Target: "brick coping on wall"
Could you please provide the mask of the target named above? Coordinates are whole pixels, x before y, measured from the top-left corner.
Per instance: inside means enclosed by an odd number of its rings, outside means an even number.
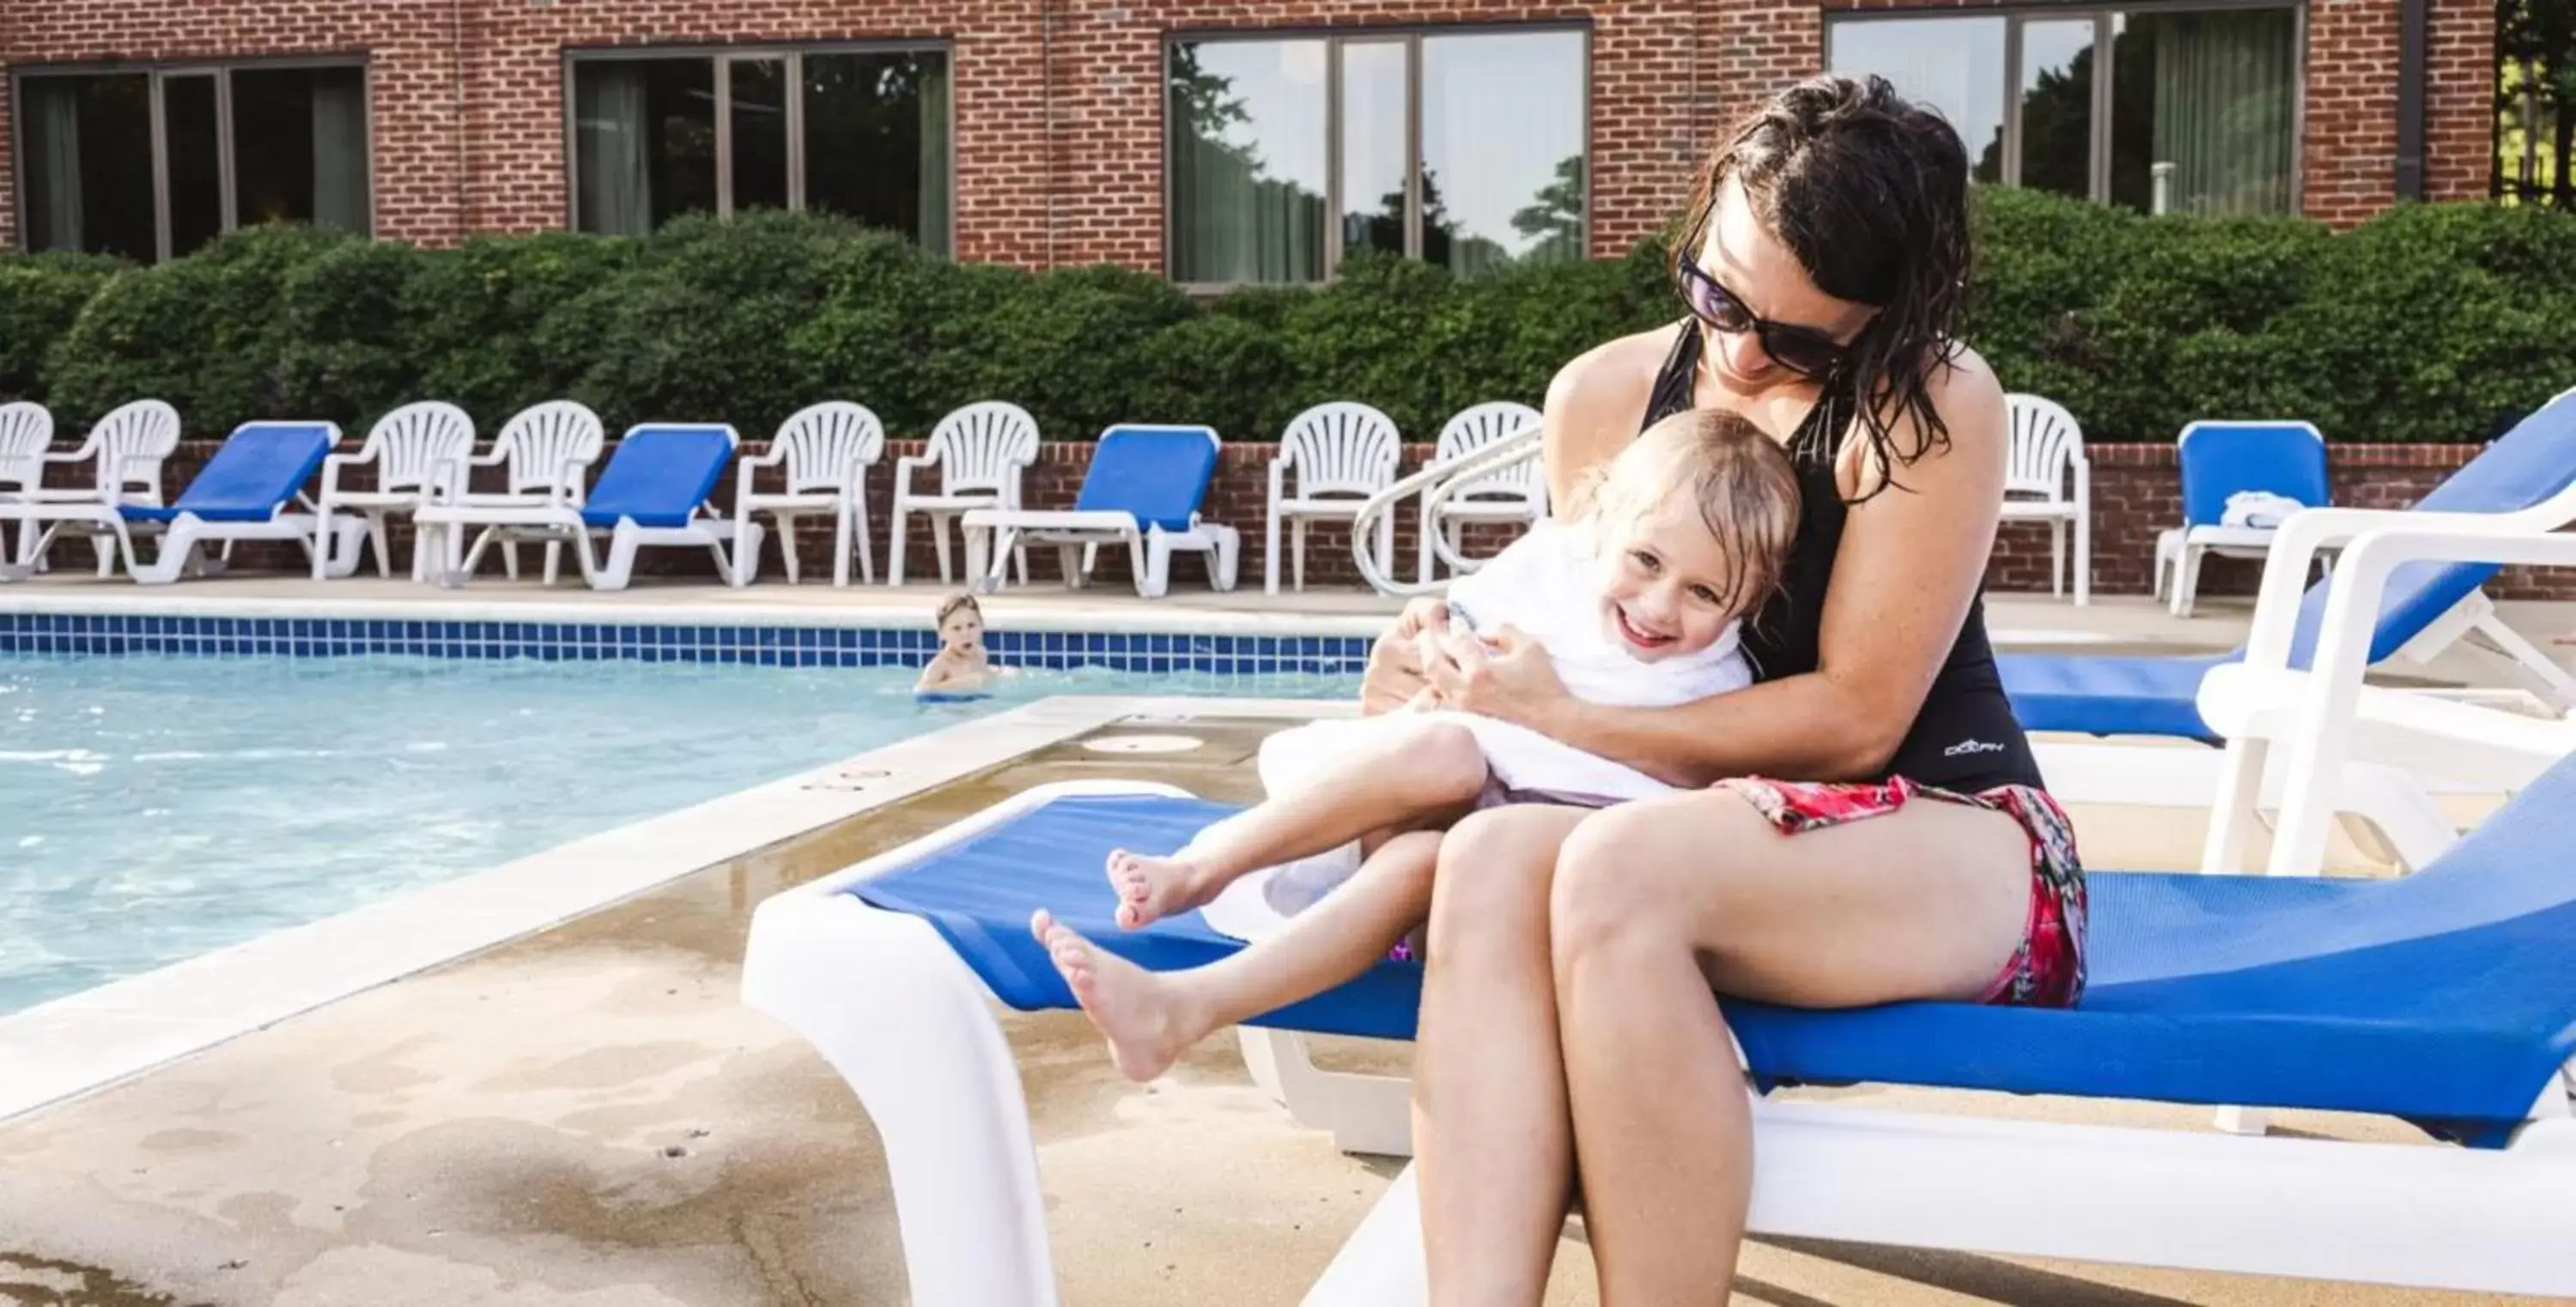
[[[2155,536],[2180,520],[2180,496],[2172,444],[2090,445],[2094,593],[2107,596],[2148,594]],[[2330,444],[2329,462],[2336,503],[2358,507],[2407,508],[2480,451],[2477,445]],[[1227,444],[1205,514],[1241,532],[1240,584],[1258,587],[1264,573],[1267,475],[1278,446],[1266,441]],[[2047,526],[2023,522],[2002,527],[1988,570],[1987,586],[2003,593],[2048,592],[2051,544]],[[1077,493],[1093,447],[1089,442],[1050,442],[1023,482],[1023,501],[1032,507],[1069,507]],[[1346,526],[1321,522],[1311,528],[1306,558],[1309,587],[1342,589],[1360,584]],[[879,575],[886,566],[894,460],[922,452],[921,440],[889,440],[867,480],[868,518]],[[2490,590],[2501,598],[2576,600],[2576,572],[2512,569]],[[2212,558],[2203,572],[2203,594],[2249,595],[2259,577],[2259,562]],[[174,497],[217,446],[214,440],[189,440],[165,468],[165,490]],[[669,574],[706,573],[710,564],[700,551],[648,550],[644,570]],[[1417,514],[1409,506],[1398,511],[1395,530],[1398,575],[1412,576],[1418,559]],[[909,576],[937,575],[927,523],[916,518],[908,534]],[[811,568],[828,569],[829,530],[809,525],[800,536],[801,556]],[[245,548],[235,558],[249,567],[293,565],[291,551]],[[1476,528],[1468,534],[1470,553],[1487,554],[1510,537],[1507,528]],[[1126,581],[1126,560],[1104,550],[1099,581],[1109,585]],[[1412,443],[1405,447],[1401,467],[1408,472],[1429,461],[1433,446]],[[1030,559],[1037,578],[1053,578],[1056,561],[1043,549]],[[1178,585],[1202,584],[1195,560],[1178,562]],[[734,491],[730,472],[717,488],[715,502],[730,512]],[[770,554],[763,572],[777,576],[776,554]]]

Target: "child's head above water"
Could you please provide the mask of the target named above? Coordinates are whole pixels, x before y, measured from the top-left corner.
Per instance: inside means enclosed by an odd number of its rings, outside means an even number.
[[[960,593],[944,601],[937,611],[934,624],[943,650],[961,653],[968,652],[981,645],[984,626],[977,600],[970,594]]]
[[[1752,611],[1776,589],[1799,521],[1801,500],[1794,471],[1780,445],[1736,413],[1698,408],[1656,422],[1593,476],[1579,502],[1601,561],[1601,616],[1610,639],[1641,660],[1652,661],[1705,651],[1723,635],[1729,623]]]

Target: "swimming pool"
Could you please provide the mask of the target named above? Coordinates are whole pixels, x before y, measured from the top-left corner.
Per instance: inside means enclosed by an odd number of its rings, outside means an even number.
[[[921,705],[910,696],[911,670],[897,667],[768,667],[709,663],[565,662],[364,655],[332,658],[62,657],[0,653],[0,1014],[189,957],[1052,694],[1169,694],[1341,698],[1355,693],[1355,677],[1320,672],[1222,673],[1035,670],[1002,680],[990,701]]]

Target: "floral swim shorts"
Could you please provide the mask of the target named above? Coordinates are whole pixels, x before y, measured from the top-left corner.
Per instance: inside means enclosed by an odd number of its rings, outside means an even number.
[[[1777,829],[1793,834],[1891,813],[1916,799],[1963,804],[2009,814],[2027,831],[2031,848],[2032,881],[2028,921],[2019,947],[1980,1001],[1989,1004],[2059,1008],[2076,1006],[2084,987],[2087,896],[2071,824],[2060,806],[2043,790],[2009,785],[1969,794],[1928,787],[1897,776],[1883,783],[1802,783],[1753,778],[1720,781],[1720,787],[1741,795]]]

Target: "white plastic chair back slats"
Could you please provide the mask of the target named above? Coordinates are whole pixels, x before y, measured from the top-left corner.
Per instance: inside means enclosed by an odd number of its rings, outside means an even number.
[[[999,495],[1004,505],[1016,507],[1020,470],[1036,460],[1039,444],[1038,425],[1024,409],[1005,401],[981,401],[949,413],[935,428],[924,452],[942,468],[942,494],[989,492]]]
[[[385,492],[414,491],[426,489],[442,467],[471,456],[475,433],[470,417],[456,406],[441,401],[425,401],[404,405],[384,415],[371,428],[360,458],[372,455],[378,463],[378,490]]]
[[[2067,470],[2082,445],[2080,429],[2069,411],[2054,401],[2034,395],[2016,394],[2007,397],[2011,428],[2005,489],[2006,494],[2031,494],[2052,501],[2064,501],[2070,494],[2066,481]]]
[[[1496,401],[1477,404],[1454,415],[1442,428],[1435,450],[1435,461],[1444,461],[1469,454],[1541,421],[1540,411],[1515,401]],[[1518,498],[1536,501],[1544,497],[1543,461],[1532,458],[1461,484],[1452,493],[1452,501],[1483,496]]]
[[[119,496],[158,505],[161,497],[160,476],[162,463],[174,453],[180,437],[180,419],[175,409],[166,402],[148,399],[129,402],[104,415],[89,434],[102,470],[112,466],[119,484],[111,489]]]
[[[1301,498],[1334,493],[1372,494],[1392,481],[1400,454],[1400,435],[1394,422],[1381,411],[1360,402],[1335,402],[1312,407],[1291,420],[1280,441],[1296,478],[1295,494]]]
[[[836,492],[854,483],[860,469],[879,461],[884,437],[882,424],[875,414],[863,406],[849,401],[824,401],[795,412],[779,427],[775,440],[784,453],[786,493]]]
[[[506,459],[508,490],[513,495],[545,492],[563,480],[566,466],[596,462],[604,443],[604,426],[596,414],[576,401],[562,400],[539,404],[512,417],[496,439],[496,451]]]
[[[0,405],[0,493],[37,489],[42,483],[44,463],[43,457],[50,447],[54,432],[54,422],[49,410],[34,402],[19,401]]]

